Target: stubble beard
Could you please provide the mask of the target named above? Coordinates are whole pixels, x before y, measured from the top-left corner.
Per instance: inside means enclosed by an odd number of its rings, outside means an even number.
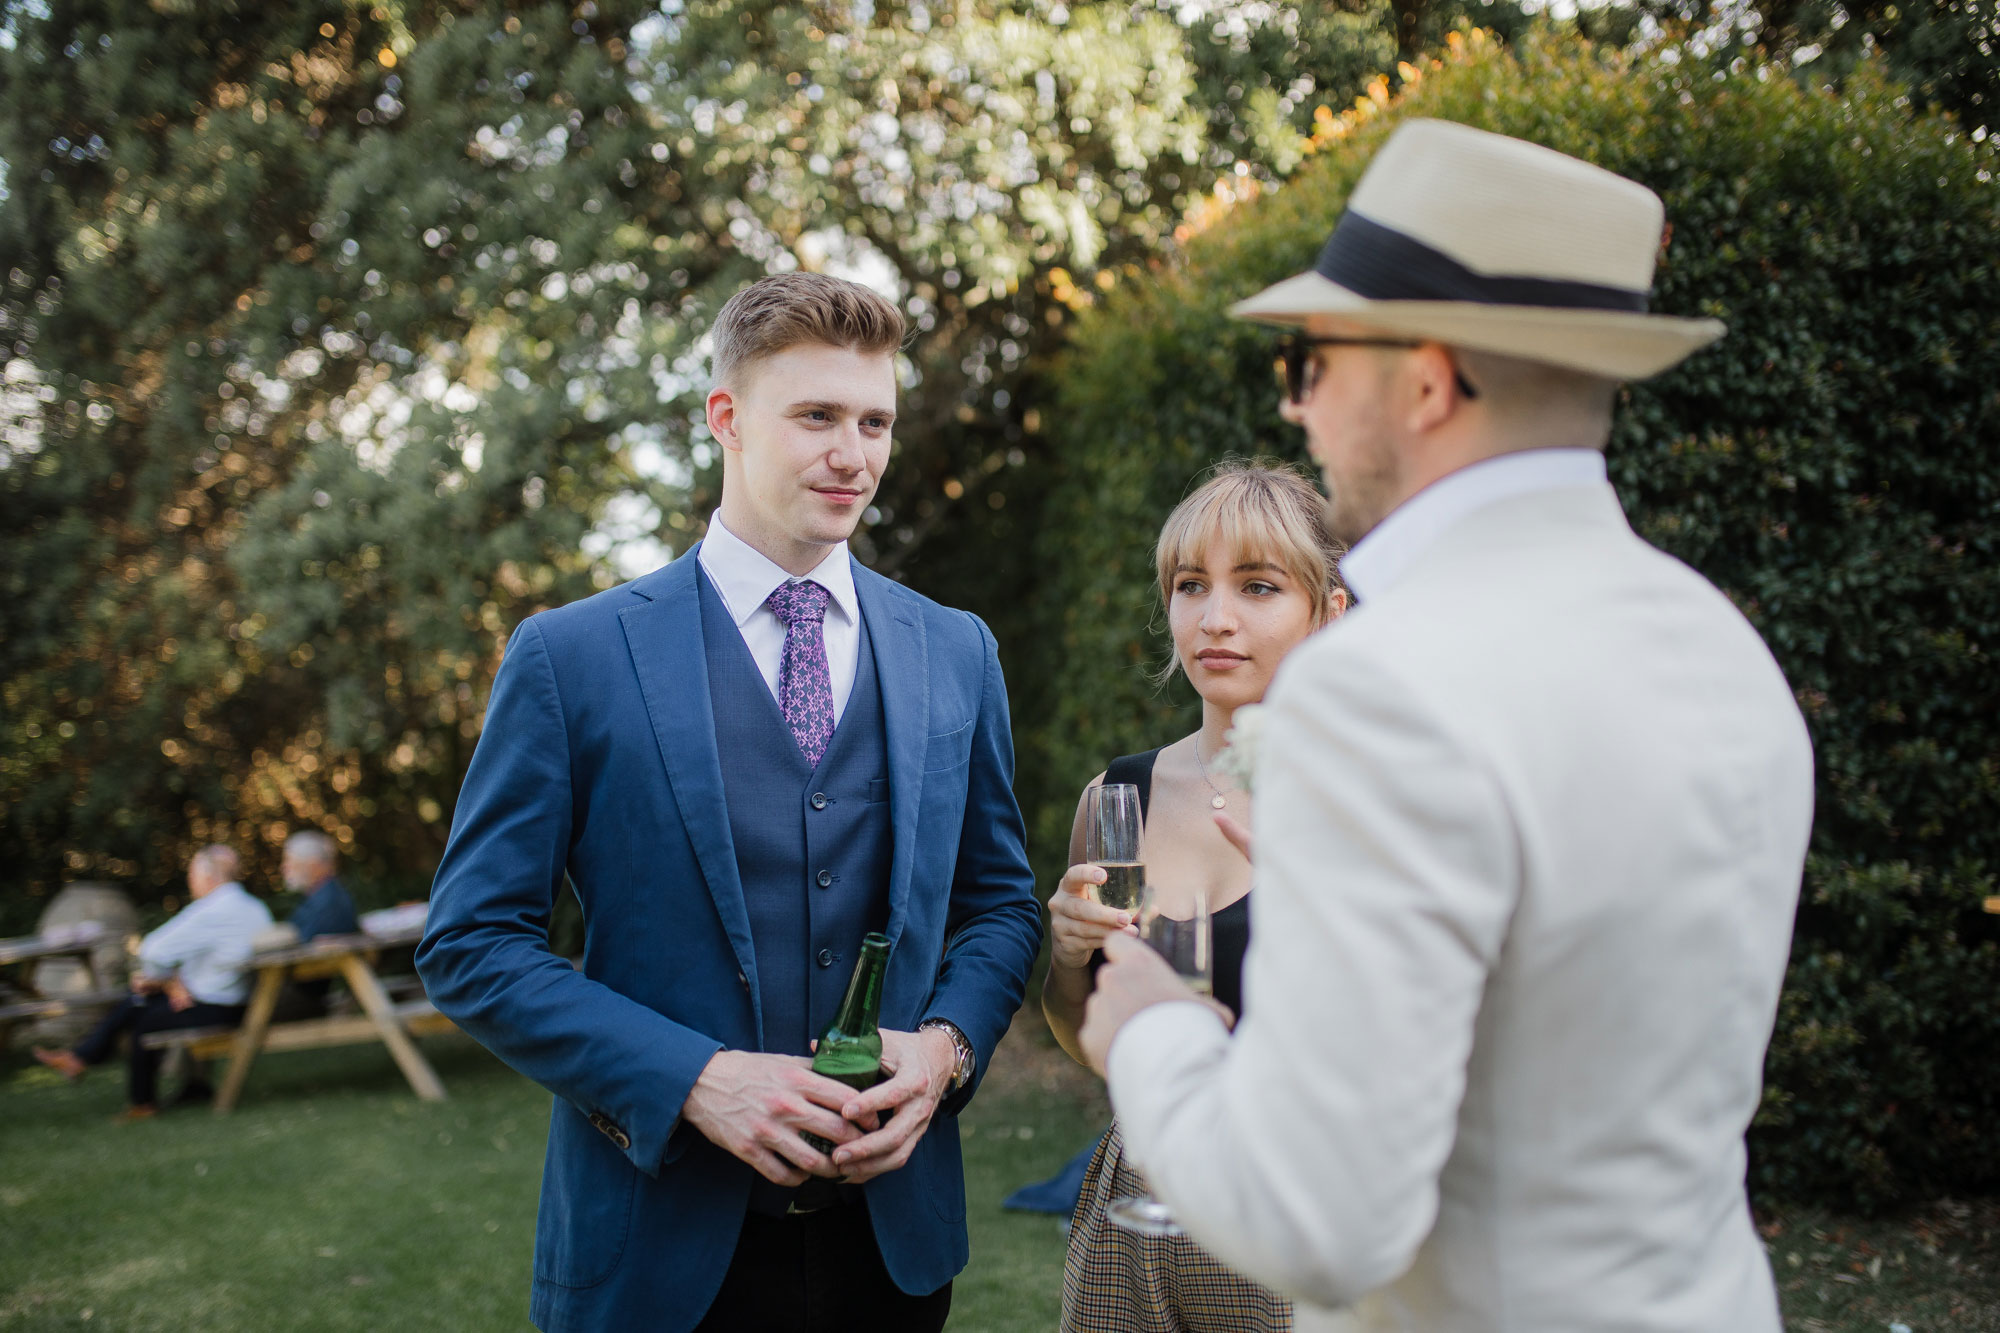
[[[1328,525],[1333,537],[1349,547],[1358,542],[1383,521],[1395,506],[1400,474],[1394,446],[1379,430],[1368,430],[1357,443],[1352,470],[1346,476],[1337,476],[1331,467],[1322,469],[1329,495]]]

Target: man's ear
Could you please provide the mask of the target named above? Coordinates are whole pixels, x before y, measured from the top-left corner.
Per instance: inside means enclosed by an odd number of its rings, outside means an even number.
[[[1413,433],[1424,433],[1434,430],[1449,420],[1465,400],[1458,387],[1456,365],[1449,350],[1440,343],[1426,343],[1412,351],[1407,361],[1407,425]]]
[[[719,385],[711,389],[706,401],[706,419],[711,434],[725,449],[740,451],[742,446],[737,427],[737,406],[734,393],[728,387]]]

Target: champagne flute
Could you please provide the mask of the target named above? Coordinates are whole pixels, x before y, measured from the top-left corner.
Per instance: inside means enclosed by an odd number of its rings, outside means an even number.
[[[1104,869],[1107,881],[1096,889],[1096,898],[1102,905],[1126,912],[1138,909],[1144,884],[1144,866],[1141,848],[1142,816],[1138,790],[1135,785],[1105,783],[1087,793],[1084,859]]]
[[[1213,996],[1213,932],[1207,894],[1196,891],[1192,916],[1184,920],[1167,916],[1158,910],[1157,895],[1149,888],[1143,893],[1138,922],[1142,939],[1168,960],[1178,975],[1200,996]],[[1169,1208],[1150,1193],[1116,1199],[1107,1207],[1107,1216],[1114,1225],[1136,1233],[1157,1236],[1174,1236],[1184,1234]]]

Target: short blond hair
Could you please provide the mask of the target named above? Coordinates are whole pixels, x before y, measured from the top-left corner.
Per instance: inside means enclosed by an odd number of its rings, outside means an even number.
[[[906,324],[899,309],[881,295],[857,283],[818,273],[796,271],[766,276],[738,291],[723,307],[713,326],[712,378],[716,386],[726,385],[741,368],[799,345],[814,344],[888,355],[902,347]]]
[[[1304,473],[1289,465],[1266,459],[1231,459],[1218,465],[1207,480],[1175,508],[1161,529],[1155,555],[1162,603],[1170,603],[1176,573],[1184,567],[1201,565],[1210,546],[1221,541],[1235,561],[1270,560],[1299,582],[1310,598],[1313,627],[1318,628],[1333,618],[1334,591],[1346,592],[1337,567],[1347,548],[1328,531],[1325,499]]]

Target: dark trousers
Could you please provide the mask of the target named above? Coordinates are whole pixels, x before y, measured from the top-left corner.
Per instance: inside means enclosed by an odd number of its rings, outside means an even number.
[[[862,1329],[875,1333],[936,1333],[943,1328],[951,1305],[951,1283],[928,1295],[912,1296],[895,1287],[883,1264],[864,1202],[857,1202],[801,1215],[772,1217],[752,1212],[748,1214],[722,1288],[695,1333],[848,1333]]]
[[[287,981],[280,989],[272,1017],[272,1022],[281,1023],[326,1017],[328,1010],[328,1001],[331,982],[325,979],[305,982]]]
[[[113,1053],[120,1034],[129,1037],[128,1074],[128,1100],[134,1106],[156,1105],[158,1071],[164,1052],[144,1048],[140,1038],[151,1032],[239,1024],[245,1006],[198,1003],[176,1012],[163,994],[128,995],[111,1009],[102,1021],[73,1048],[73,1054],[90,1066],[104,1063]]]

